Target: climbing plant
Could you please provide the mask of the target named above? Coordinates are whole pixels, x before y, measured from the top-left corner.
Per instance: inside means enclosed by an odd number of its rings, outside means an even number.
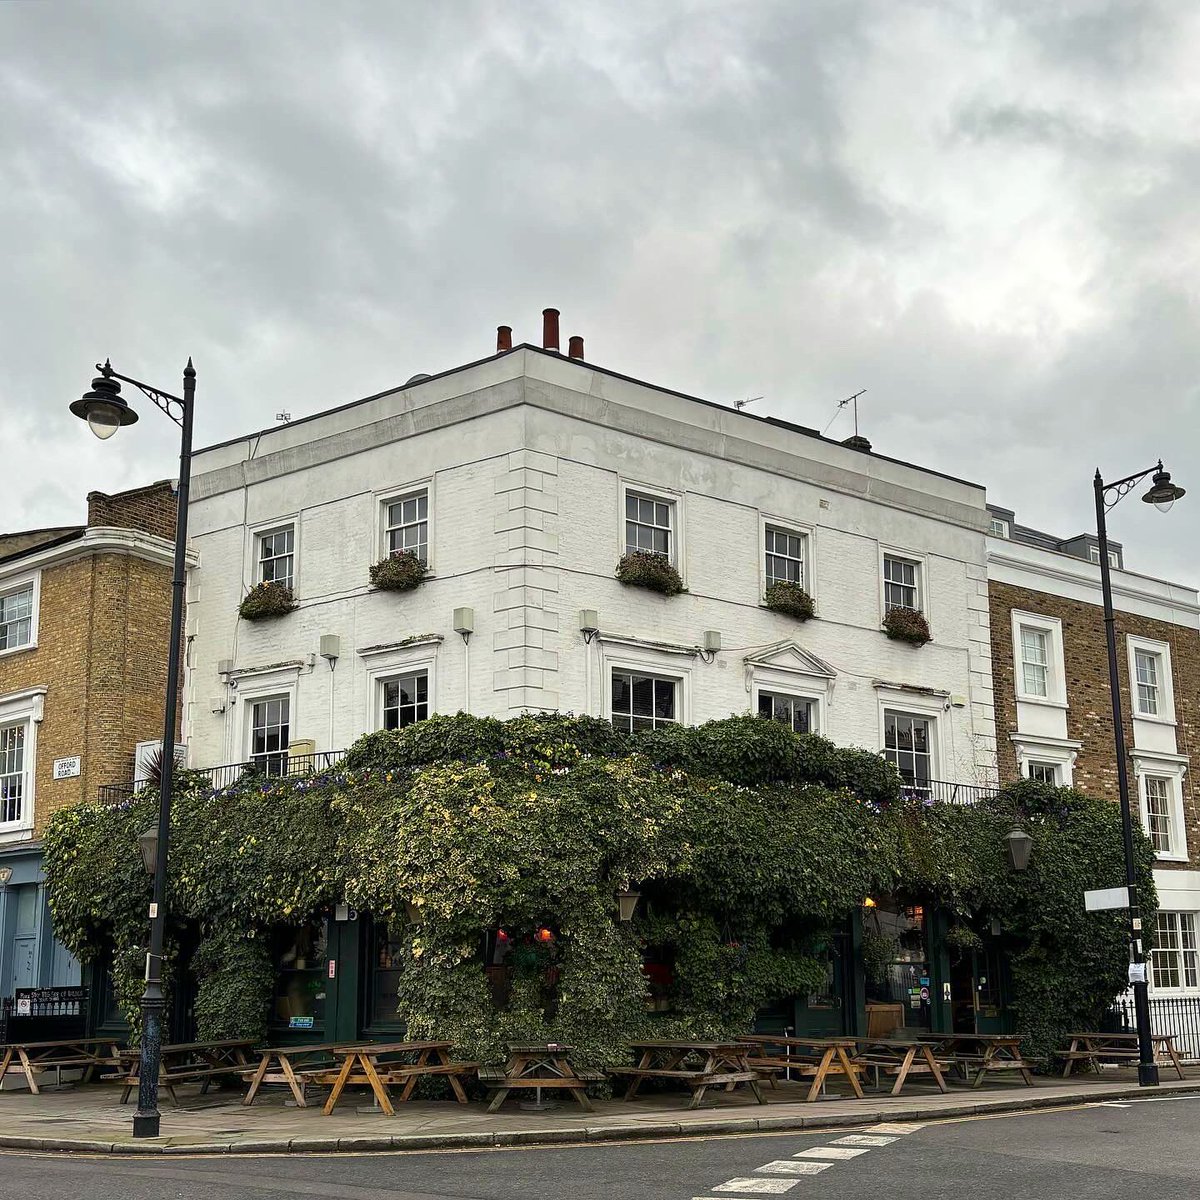
[[[1023,783],[973,806],[928,805],[903,794],[894,768],[879,757],[749,716],[627,737],[595,718],[527,716],[504,722],[459,714],[364,737],[336,769],[295,779],[250,775],[216,792],[200,774],[178,773],[167,895],[173,944],[198,944],[189,966],[197,980],[196,1016],[201,1036],[264,1036],[273,978],[268,945],[275,930],[316,920],[344,901],[389,923],[400,971],[397,1010],[413,1036],[446,1038],[471,1057],[497,1062],[506,1040],[549,1039],[574,1044],[582,1062],[602,1064],[624,1059],[626,1042],[649,1031],[725,1036],[747,1030],[756,1012],[774,1001],[822,989],[832,941],[869,894],[905,893],[948,912],[961,930],[999,929],[1012,976],[1012,1007],[1034,1050],[1047,1051],[1068,1025],[1094,1025],[1124,979],[1126,953],[1119,915],[1083,913],[1082,890],[1121,882],[1121,842],[1117,806],[1070,790]],[[46,837],[46,872],[56,932],[86,962],[116,951],[118,997],[135,1020],[150,883],[137,856],[136,836],[154,821],[155,797],[141,794],[122,806],[83,805],[56,813]],[[1012,872],[1004,840],[1017,819],[1035,839],[1029,870]],[[1137,843],[1147,924],[1154,908],[1150,850],[1139,832]],[[657,989],[669,1011],[650,1013],[645,959],[663,963]],[[643,897],[632,922],[619,922],[615,893],[633,886]]]

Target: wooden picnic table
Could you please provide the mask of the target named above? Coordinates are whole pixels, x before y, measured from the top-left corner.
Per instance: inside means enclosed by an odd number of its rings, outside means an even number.
[[[921,1034],[917,1040],[934,1047],[938,1059],[945,1059],[960,1069],[965,1079],[969,1077],[971,1070],[976,1071],[972,1087],[978,1087],[987,1073],[995,1072],[1018,1072],[1027,1086],[1034,1087],[1030,1064],[1021,1057],[1020,1035],[1002,1034],[957,1033],[953,1034]]]
[[[642,1082],[650,1078],[682,1084],[693,1091],[689,1109],[698,1107],[708,1087],[717,1085],[731,1091],[739,1083],[747,1083],[759,1104],[767,1103],[759,1085],[759,1075],[749,1061],[749,1045],[735,1041],[714,1042],[663,1040],[630,1043],[630,1048],[639,1055],[637,1066],[610,1068],[608,1074],[630,1076],[630,1083],[623,1098],[628,1101],[634,1099]],[[687,1066],[689,1060],[700,1065]]]
[[[856,1039],[858,1052],[855,1061],[865,1068],[874,1068],[877,1087],[880,1073],[897,1076],[890,1094],[894,1096],[901,1094],[905,1083],[911,1075],[929,1074],[943,1094],[948,1091],[942,1069],[952,1064],[950,1059],[939,1060],[935,1053],[935,1047],[929,1043],[912,1040],[868,1037]]]
[[[570,1061],[571,1046],[552,1043],[531,1044],[515,1044],[507,1046],[509,1057],[504,1067],[479,1066],[477,1075],[482,1083],[496,1090],[487,1111],[496,1112],[514,1089],[535,1089],[535,1104],[541,1105],[541,1093],[543,1089],[568,1091],[585,1111],[595,1111],[586,1093],[586,1084],[603,1080],[603,1073],[596,1070],[576,1068]]]
[[[370,1086],[380,1109],[389,1116],[395,1114],[388,1088],[388,1084],[403,1083],[400,1102],[409,1100],[419,1078],[428,1075],[445,1075],[459,1103],[469,1102],[458,1077],[475,1073],[479,1065],[474,1062],[452,1062],[449,1052],[453,1043],[433,1041],[361,1044],[329,1047],[330,1054],[340,1062],[340,1066],[327,1072],[313,1072],[310,1081],[333,1084],[323,1109],[324,1115],[331,1115],[347,1084]]]
[[[1068,1051],[1056,1051],[1056,1056],[1066,1059],[1062,1077],[1067,1078],[1077,1061],[1084,1060],[1098,1066],[1100,1062],[1137,1062],[1141,1059],[1137,1032],[1103,1033],[1088,1032],[1065,1035],[1072,1039]],[[1151,1033],[1151,1039],[1156,1063],[1173,1068],[1181,1080],[1185,1078],[1173,1034]]]
[[[749,1063],[753,1069],[766,1076],[774,1088],[777,1073],[795,1071],[803,1077],[813,1077],[806,1099],[810,1102],[818,1098],[829,1075],[846,1077],[859,1100],[864,1097],[857,1078],[861,1070],[850,1058],[857,1049],[855,1039],[838,1037],[810,1037],[761,1034],[740,1036],[735,1040],[747,1046]]]
[[[225,1076],[237,1077],[240,1081],[248,1065],[254,1042],[249,1039],[225,1039],[202,1042],[178,1043],[161,1046],[160,1054],[159,1084],[166,1088],[173,1102],[179,1104],[175,1089],[176,1084],[200,1081],[202,1094],[206,1093],[213,1079]],[[119,1059],[124,1069],[108,1078],[120,1079],[123,1084],[120,1102],[125,1105],[131,1092],[138,1087],[141,1067],[140,1049],[120,1051]]]
[[[243,1073],[251,1084],[243,1101],[243,1105],[251,1105],[263,1084],[287,1084],[298,1108],[307,1107],[305,1085],[329,1074],[334,1068],[333,1050],[348,1048],[362,1044],[348,1042],[261,1047],[253,1051],[261,1057],[259,1065]]]
[[[97,1067],[119,1066],[121,1050],[118,1042],[112,1038],[81,1038],[37,1042],[11,1043],[0,1046],[0,1090],[8,1074],[24,1075],[32,1094],[39,1094],[39,1087],[35,1076],[48,1070],[55,1070],[60,1087],[63,1068],[83,1068],[82,1082],[88,1082]]]

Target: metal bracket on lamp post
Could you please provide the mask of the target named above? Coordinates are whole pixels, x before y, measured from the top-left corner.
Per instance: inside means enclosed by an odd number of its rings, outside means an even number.
[[[1098,549],[1101,580],[1122,827],[1126,882],[1128,888],[1130,961],[1139,967],[1132,982],[1139,1049],[1138,1079],[1141,1086],[1157,1086],[1159,1079],[1152,1041],[1145,953],[1137,891],[1132,828],[1132,818],[1121,701],[1106,519],[1106,514],[1146,476],[1154,473],[1152,488],[1142,499],[1164,510],[1185,494],[1184,489],[1174,485],[1160,460],[1155,466],[1106,485],[1098,469],[1094,479]],[[1109,492],[1116,493],[1110,501],[1106,496]]]

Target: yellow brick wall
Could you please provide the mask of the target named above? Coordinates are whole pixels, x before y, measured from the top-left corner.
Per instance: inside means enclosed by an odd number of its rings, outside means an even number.
[[[46,686],[44,718],[38,730],[35,770],[35,837],[41,836],[53,811],[95,796],[99,785],[131,780],[135,742],[161,737],[166,679],[170,605],[170,568],[126,555],[101,553],[42,569],[37,648],[0,658],[0,695],[36,686]],[[54,758],[81,756],[80,777],[56,781],[52,777]]]

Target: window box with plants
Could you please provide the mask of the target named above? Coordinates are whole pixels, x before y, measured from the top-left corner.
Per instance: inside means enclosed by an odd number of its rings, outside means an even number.
[[[616,577],[623,585],[644,588],[666,596],[675,596],[684,590],[682,577],[666,555],[644,551],[634,551],[624,555],[617,564]]]
[[[370,567],[370,583],[376,590],[409,591],[418,588],[428,574],[428,566],[414,551],[406,550],[392,554]]]
[[[252,621],[267,620],[283,616],[293,611],[297,605],[291,588],[278,581],[264,581],[254,585],[242,600],[239,607],[239,615],[243,620]]]
[[[764,603],[767,608],[801,621],[805,621],[815,616],[815,605],[812,597],[799,583],[781,580],[769,584],[764,595]]]
[[[890,639],[905,642],[917,647],[931,641],[931,634],[928,622],[924,614],[918,610],[900,607],[891,607],[886,612],[883,622],[883,630]]]

